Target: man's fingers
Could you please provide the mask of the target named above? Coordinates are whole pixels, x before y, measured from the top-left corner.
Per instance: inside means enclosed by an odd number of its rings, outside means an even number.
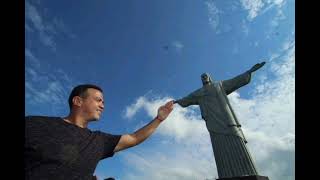
[[[173,109],[173,107],[171,106],[163,106],[162,109],[166,111],[171,112]]]
[[[173,109],[173,105],[169,105],[165,107],[165,108],[171,112]]]
[[[169,102],[167,103],[163,106],[162,106],[159,108],[169,114],[173,109],[173,102]]]
[[[165,104],[166,107],[173,106],[174,101],[172,100],[168,102]]]

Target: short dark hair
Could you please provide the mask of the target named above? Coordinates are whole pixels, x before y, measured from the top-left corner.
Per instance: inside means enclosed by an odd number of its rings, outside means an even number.
[[[99,92],[103,92],[103,90],[99,87],[97,85],[89,84],[83,84],[79,85],[73,88],[73,89],[70,94],[68,101],[70,110],[72,109],[73,101],[72,103],[73,97],[78,96],[85,98],[87,95],[87,91],[90,87],[91,88],[101,91]]]

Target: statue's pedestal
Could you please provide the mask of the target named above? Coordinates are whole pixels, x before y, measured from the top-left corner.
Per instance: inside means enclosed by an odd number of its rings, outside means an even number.
[[[269,178],[265,176],[253,175],[248,176],[235,177],[225,178],[220,178],[216,180],[269,180]]]

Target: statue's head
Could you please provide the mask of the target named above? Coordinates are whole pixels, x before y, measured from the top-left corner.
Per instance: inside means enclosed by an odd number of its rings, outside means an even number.
[[[201,78],[203,85],[210,84],[212,84],[212,80],[209,74],[207,73],[203,73],[201,76]]]

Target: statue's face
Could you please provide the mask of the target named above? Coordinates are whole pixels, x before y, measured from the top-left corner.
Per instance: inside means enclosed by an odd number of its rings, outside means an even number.
[[[201,78],[203,85],[209,84],[212,83],[210,75],[207,73],[203,73],[201,76]]]

